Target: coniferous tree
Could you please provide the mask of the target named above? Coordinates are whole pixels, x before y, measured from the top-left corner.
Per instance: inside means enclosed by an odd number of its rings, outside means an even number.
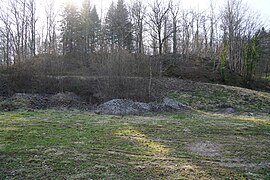
[[[118,0],[116,8],[113,3],[111,5],[107,13],[105,24],[107,39],[111,47],[111,51],[114,50],[115,46],[117,46],[117,48],[123,49],[127,49],[128,51],[132,51],[133,47],[132,42],[132,32],[133,34],[132,28],[132,24],[129,18],[129,13],[123,0]]]
[[[61,31],[62,35],[63,51],[63,54],[73,53],[82,49],[81,46],[82,42],[81,41],[81,36],[82,30],[81,32],[80,24],[79,13],[77,7],[73,4],[69,2],[69,3],[66,4],[64,8],[64,13],[62,17],[63,18],[62,21],[61,27],[62,27]]]
[[[115,15],[115,7],[113,2],[112,2],[107,13],[105,20],[104,28],[105,40],[107,44],[108,45],[111,52],[115,49],[116,36],[116,32]]]
[[[94,6],[90,13],[90,20],[91,24],[90,29],[90,49],[91,53],[93,53],[97,51],[98,49],[98,43],[100,39],[101,31],[101,21],[98,15],[96,8],[96,6]]]
[[[90,16],[91,18],[90,12],[91,14],[91,7],[90,0],[85,0],[83,1],[83,5],[82,7],[80,16],[81,21],[82,37],[82,42],[83,50],[85,54],[89,54],[90,52],[90,40],[91,28],[92,24],[91,20]]]
[[[245,48],[245,61],[244,82],[249,85],[249,84],[253,79],[255,75],[256,68],[259,61],[260,56],[261,52],[260,53],[259,35],[259,30],[252,38],[247,41]]]
[[[119,48],[123,48],[128,50],[129,51],[133,50],[132,49],[132,24],[129,18],[129,13],[123,0],[118,0],[117,5],[115,12],[115,21],[116,29],[117,43]]]

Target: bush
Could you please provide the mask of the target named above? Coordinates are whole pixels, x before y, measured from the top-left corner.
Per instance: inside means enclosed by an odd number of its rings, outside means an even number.
[[[0,95],[7,96],[11,96],[15,93],[22,93],[55,94],[62,92],[73,92],[82,97],[89,102],[94,103],[99,103],[112,98],[126,98],[141,101],[148,101],[150,97],[148,93],[149,81],[150,72],[153,75],[157,75],[159,71],[156,62],[148,56],[141,54],[131,54],[124,50],[120,50],[112,53],[92,54],[89,57],[82,54],[71,54],[63,56],[44,55],[40,55],[30,60],[13,65],[9,68],[1,72],[0,79],[1,83],[0,88]]]

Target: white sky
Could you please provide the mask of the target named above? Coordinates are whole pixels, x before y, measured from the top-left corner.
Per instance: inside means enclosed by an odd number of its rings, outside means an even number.
[[[261,14],[263,20],[266,25],[270,26],[270,0],[242,0],[243,3],[247,3],[252,10],[257,11]],[[180,6],[184,9],[194,8],[197,9],[204,10],[208,8],[210,4],[210,0],[180,0]],[[92,0],[91,2],[97,6],[98,13],[100,14],[101,12],[106,13],[108,8],[112,1],[117,2],[117,0]],[[79,6],[79,8],[83,1],[84,0],[55,0],[57,8],[58,7],[59,7],[65,3],[65,2],[69,1],[73,2]],[[216,3],[216,9],[218,9],[227,1],[225,0],[212,0],[215,5]],[[146,0],[143,2],[148,3],[146,2],[150,3],[156,0]],[[42,4],[49,0],[39,0]],[[127,5],[128,3],[133,0],[125,0],[125,2]],[[179,0],[174,0],[175,3]]]

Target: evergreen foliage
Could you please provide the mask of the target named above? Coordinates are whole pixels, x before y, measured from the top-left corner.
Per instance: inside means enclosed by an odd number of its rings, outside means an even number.
[[[81,50],[81,48],[79,48],[82,42],[81,41],[81,35],[82,31],[80,26],[81,24],[80,18],[79,14],[78,9],[75,5],[71,3],[67,3],[64,8],[64,12],[62,16],[61,27],[61,31],[63,47],[63,52],[64,56],[66,54],[73,53],[77,51]]]
[[[228,44],[225,40],[224,45],[220,58],[220,63],[221,61],[220,66],[220,72],[222,80],[225,81],[226,77],[225,76],[225,70],[227,67],[228,51]]]
[[[254,78],[255,73],[257,65],[259,61],[260,55],[260,51],[259,36],[259,32],[258,32],[246,43],[245,48],[245,67],[244,82],[247,84],[249,84]]]

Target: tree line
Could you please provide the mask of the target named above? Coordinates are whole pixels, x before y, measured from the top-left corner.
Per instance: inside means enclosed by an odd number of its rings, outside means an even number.
[[[228,0],[219,8],[212,0],[207,10],[185,9],[181,6],[181,2],[156,0],[151,3],[148,3],[142,0],[133,0],[128,4],[123,0],[113,1],[109,7],[108,11],[103,14],[99,14],[96,7],[91,0],[84,0],[81,8],[78,8],[75,4],[68,2],[64,4],[61,15],[61,20],[57,21],[58,11],[53,0],[46,1],[43,26],[37,28],[37,24],[40,20],[37,15],[37,4],[36,0],[5,0],[1,9],[0,20],[0,61],[2,65],[9,66],[36,56],[42,54],[60,55],[79,54],[86,60],[92,55],[97,54],[127,51],[127,53],[153,55],[176,54],[181,55],[184,60],[188,60],[193,55],[200,57],[208,57],[213,65],[213,71],[219,71],[222,77],[225,78],[225,70],[229,69],[231,71],[242,75],[247,82],[253,79],[259,62],[262,57],[261,34],[264,34],[264,38],[270,36],[268,32],[263,28],[264,25],[259,14],[255,12],[247,5],[240,0]],[[270,63],[266,60],[262,60],[263,65],[260,65],[262,74],[268,73]],[[269,46],[264,44],[263,49]]]

